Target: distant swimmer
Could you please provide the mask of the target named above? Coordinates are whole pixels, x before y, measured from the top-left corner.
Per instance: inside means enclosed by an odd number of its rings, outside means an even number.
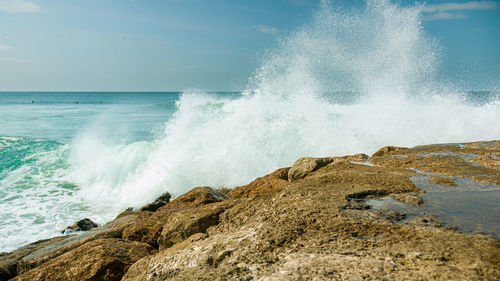
[[[34,103],[34,100],[32,100],[32,103]]]
[[[80,102],[76,101],[73,103],[77,104]]]

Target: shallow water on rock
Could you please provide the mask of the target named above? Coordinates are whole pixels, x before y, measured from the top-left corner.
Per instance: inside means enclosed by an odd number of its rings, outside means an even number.
[[[410,219],[423,213],[430,214],[428,213],[436,214],[438,220],[450,225],[456,226],[459,231],[466,233],[482,232],[500,238],[500,200],[500,186],[492,184],[488,184],[477,182],[467,178],[453,177],[456,181],[457,186],[448,186],[429,183],[430,176],[417,176],[411,178],[415,185],[427,192],[419,195],[424,199],[425,206],[411,206],[396,200],[388,196],[383,198],[368,200],[366,203],[375,209],[385,209],[407,213]]]

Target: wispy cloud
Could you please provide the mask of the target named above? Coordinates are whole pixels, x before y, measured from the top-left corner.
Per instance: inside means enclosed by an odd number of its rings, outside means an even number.
[[[279,33],[279,29],[278,28],[265,25],[255,25],[251,27],[255,30],[256,30],[261,33],[268,34],[275,34]]]
[[[441,12],[437,12],[439,13],[434,13],[427,15],[423,15],[422,18],[425,21],[432,21],[443,20],[458,19],[462,19],[466,18],[466,15],[463,13],[455,13]]]
[[[457,3],[451,3],[433,4],[427,5],[422,9],[423,15],[423,20],[429,21],[442,20],[459,19],[463,19],[467,17],[464,11],[479,10],[491,10],[498,9],[500,6],[499,2],[489,1],[469,1],[471,2]]]
[[[499,3],[492,1],[469,1],[471,2],[459,3],[451,3],[433,4],[427,5],[423,8],[423,12],[429,13],[442,12],[456,11],[477,10],[491,10],[499,8]]]
[[[39,64],[40,62],[41,61],[31,60],[24,59],[10,58],[0,58],[0,62],[15,63],[32,64]]]
[[[34,3],[32,2],[21,0],[0,0],[0,11],[2,12],[15,14],[16,13],[31,13],[38,12],[40,11],[40,7]]]
[[[0,44],[0,51],[8,51],[14,48],[12,46]]]

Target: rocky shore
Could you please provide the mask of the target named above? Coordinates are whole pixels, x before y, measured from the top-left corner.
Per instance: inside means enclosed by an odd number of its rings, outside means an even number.
[[[466,179],[500,189],[500,141],[459,144],[428,145],[411,148],[384,147],[370,157],[363,154],[342,157],[300,158],[291,167],[279,169],[246,185],[232,189],[216,189],[208,187],[197,187],[185,194],[174,199],[167,193],[154,202],[136,210],[126,210],[108,223],[99,227],[29,244],[11,253],[0,253],[0,280],[259,280],[500,280],[500,241],[492,235],[480,233],[465,233],[432,214],[411,215],[403,212],[370,207],[366,200],[390,196],[399,202],[421,208],[428,203],[421,197],[426,191],[415,184],[415,179],[420,178],[432,184],[451,189],[457,188],[457,182]],[[70,230],[80,230],[78,222]]]

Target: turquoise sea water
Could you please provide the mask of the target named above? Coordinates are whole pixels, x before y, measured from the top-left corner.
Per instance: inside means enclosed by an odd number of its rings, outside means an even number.
[[[101,136],[125,144],[140,141],[151,141],[155,133],[174,112],[179,93],[29,93],[17,92],[13,93],[3,92],[0,96],[0,242],[0,250],[10,250],[25,243],[53,235],[64,225],[80,216],[89,216],[91,205],[76,194],[81,187],[68,177],[70,171],[69,159],[72,143],[78,134],[98,124],[105,133]]]

